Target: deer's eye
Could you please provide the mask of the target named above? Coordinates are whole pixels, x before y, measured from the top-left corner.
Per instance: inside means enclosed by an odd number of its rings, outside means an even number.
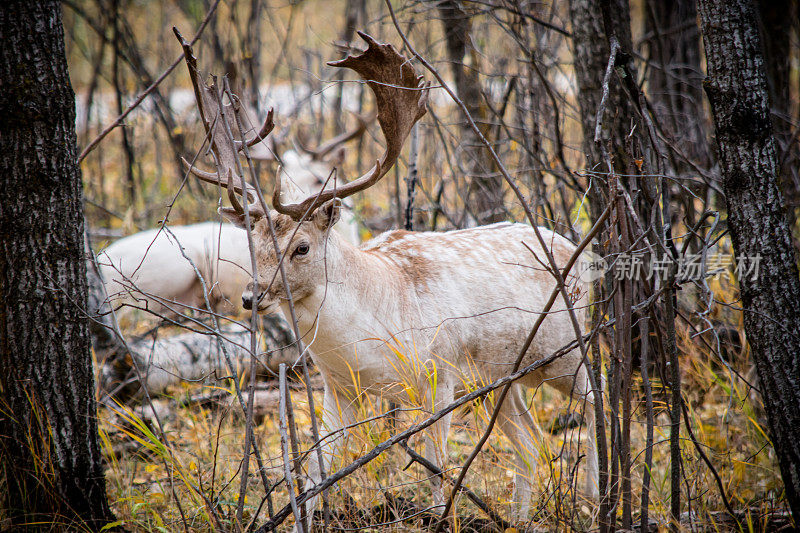
[[[295,251],[294,255],[306,255],[309,251],[309,245],[305,243],[300,243],[302,244],[298,245]]]

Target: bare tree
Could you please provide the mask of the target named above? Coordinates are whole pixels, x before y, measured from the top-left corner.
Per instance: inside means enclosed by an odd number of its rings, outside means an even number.
[[[603,80],[610,53],[600,8],[600,2],[596,0],[570,0],[570,15],[573,32],[573,43],[581,123],[583,131],[583,149],[586,159],[586,169],[608,171],[601,166],[603,159],[601,146],[610,145],[614,151],[613,160],[618,171],[624,173],[627,168],[627,155],[624,150],[626,138],[630,130],[629,121],[634,112],[619,83],[610,83],[607,87],[607,102],[603,111],[601,136],[599,142],[595,142],[596,117],[603,97]],[[592,199],[592,210],[599,214],[606,202],[598,192],[598,187],[591,187],[590,192]],[[627,5],[625,11],[627,18]]]
[[[80,172],[76,162],[75,103],[67,68],[59,1],[29,2],[21,0],[6,3],[0,13],[0,31],[4,39],[0,60],[5,85],[0,98],[1,117],[0,157],[5,183],[0,192],[0,232],[3,236],[0,246],[0,355],[2,393],[0,459],[5,492],[2,503],[13,525],[63,519],[69,529],[87,528],[97,530],[112,519],[107,499],[98,439],[88,327],[84,312],[87,296]]]
[[[437,3],[445,35],[447,52],[453,75],[457,93],[466,106],[474,120],[485,125],[488,116],[487,107],[482,104],[482,93],[476,56],[471,39],[472,18],[458,0],[445,0]],[[488,153],[467,122],[461,124],[461,148],[464,164],[464,171],[470,179],[468,198],[469,205],[477,222],[483,224],[506,220],[506,212],[503,201],[502,177],[493,174]]]
[[[694,1],[680,0],[671,2],[647,1],[645,17],[646,39],[649,50],[648,95],[661,126],[681,151],[681,155],[694,161],[707,162],[707,154],[699,152],[706,148],[703,118],[702,71],[700,63],[700,50],[699,29],[696,23],[697,14]],[[673,163],[677,171],[686,171],[689,166],[686,161],[678,160]]]
[[[796,303],[800,300],[800,285],[794,250],[777,180],[779,170],[776,145],[769,113],[767,84],[755,8],[749,0],[701,0],[699,4],[706,54],[708,76],[704,84],[714,116],[722,173],[722,181],[728,208],[728,223],[738,261],[758,261],[758,271],[740,279],[745,329],[759,377],[773,445],[778,458],[787,496],[795,521],[800,520],[800,384],[800,334],[800,311]]]

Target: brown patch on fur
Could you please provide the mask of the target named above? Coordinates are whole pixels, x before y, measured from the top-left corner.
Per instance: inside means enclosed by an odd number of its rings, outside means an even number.
[[[374,248],[362,250],[365,252],[384,257],[390,262],[396,265],[405,279],[419,289],[426,287],[428,281],[436,270],[431,261],[423,257],[426,249],[413,238],[401,243],[401,239],[416,233],[404,230],[395,230],[388,234],[384,240]]]
[[[403,238],[412,233],[412,232],[405,230],[394,230],[389,232],[385,240],[380,245],[386,245]]]
[[[433,269],[430,261],[417,255],[405,257],[409,268],[403,272],[409,280],[411,282],[418,288],[425,287],[433,272]]]
[[[270,214],[274,229],[275,227],[276,236],[280,238],[290,231],[292,231],[294,226],[293,221],[289,216],[272,211]],[[265,235],[269,235],[269,225],[264,218],[263,230]]]

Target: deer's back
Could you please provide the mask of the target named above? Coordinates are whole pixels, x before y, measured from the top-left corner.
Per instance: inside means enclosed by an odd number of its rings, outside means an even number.
[[[202,295],[193,294],[200,288],[194,266],[206,280],[209,288],[216,279],[238,288],[239,294],[249,278],[249,262],[247,242],[245,232],[228,224],[207,222],[186,226],[174,226],[168,230],[151,229],[120,239],[98,254],[104,280],[114,293],[120,291],[131,282],[141,291],[169,299],[174,299],[194,305],[202,302]],[[228,292],[235,293],[235,288]]]
[[[442,233],[388,232],[362,248],[396,264],[406,291],[405,305],[410,328],[416,334],[415,345],[423,340],[433,353],[455,352],[456,357],[469,357],[496,375],[504,362],[513,361],[555,286],[555,279],[547,270],[548,260],[532,228],[522,224],[501,223],[494,225]],[[559,296],[536,336],[531,351],[531,357],[545,355],[574,340],[575,335],[563,301]],[[559,267],[563,267],[577,248],[568,239],[540,227],[540,232]],[[568,291],[580,297],[576,305],[579,323],[583,326],[587,287],[580,280],[570,279]]]

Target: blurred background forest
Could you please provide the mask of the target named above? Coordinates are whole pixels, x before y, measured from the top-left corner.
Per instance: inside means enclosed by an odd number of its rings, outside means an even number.
[[[712,118],[702,85],[706,67],[697,13],[693,1],[613,0],[602,13],[592,1],[549,2],[441,0],[391,3],[399,25],[415,48],[455,91],[525,199],[537,222],[578,243],[610,204],[614,210],[594,248],[612,267],[595,289],[593,360],[608,376],[606,409],[608,495],[604,518],[573,489],[580,455],[574,440],[581,427],[565,413],[565,400],[547,390],[539,391],[531,409],[544,433],[531,527],[547,530],[622,527],[768,531],[790,523],[783,487],[744,334],[740,295],[720,180]],[[69,70],[76,95],[79,150],[85,148],[175,61],[182,61],[82,162],[86,221],[95,252],[121,237],[154,227],[220,220],[215,208],[228,200],[187,174],[179,158],[192,159],[205,136],[173,25],[188,37],[209,20],[194,48],[200,71],[225,76],[256,124],[273,108],[276,126],[270,147],[279,157],[303,152],[354,128],[375,106],[369,89],[351,74],[325,64],[361,47],[354,31],[362,30],[408,55],[385,2],[373,0],[162,0],[63,0]],[[239,491],[246,420],[238,406],[219,397],[235,395],[230,378],[172,383],[135,406],[112,403],[102,391],[101,428],[113,512],[132,530],[210,530],[258,525],[289,500],[286,483],[274,486],[268,503],[258,470],[243,495]],[[354,198],[353,209],[361,241],[395,228],[437,231],[505,221],[525,221],[525,211],[484,144],[447,93],[434,84],[427,112],[395,168],[381,183]],[[797,245],[800,193],[797,134],[800,81],[796,2],[763,0],[758,3],[771,110],[786,211]],[[425,528],[429,495],[421,481],[431,474],[419,463],[405,470],[407,456],[395,449],[340,482],[330,496],[339,527]],[[471,469],[465,483],[503,516],[510,509],[510,446],[498,433]],[[252,424],[271,483],[284,476],[274,378],[267,377]],[[652,267],[663,254],[662,249],[702,259],[701,273],[673,272],[673,285],[618,275],[626,252],[644,254],[643,268]],[[371,121],[363,135],[343,144],[344,150],[315,159],[337,167],[342,180],[358,177],[383,150],[378,125]],[[487,416],[478,409],[458,411],[451,436],[450,466],[461,464],[479,438]],[[387,438],[395,427],[382,420],[383,407],[365,402],[359,414],[372,421],[353,430],[363,453]],[[300,454],[312,444],[306,391],[291,384]],[[122,324],[132,339],[172,335],[180,326],[161,324],[155,318]],[[481,511],[463,497],[456,512],[463,532],[488,526]],[[273,190],[277,163],[258,164],[260,183],[267,194]],[[617,61],[609,84],[606,70],[612,50],[603,27],[616,27]],[[408,428],[418,415],[411,412],[393,423]],[[427,81],[434,77],[415,61]],[[245,371],[235,377],[246,387]]]

